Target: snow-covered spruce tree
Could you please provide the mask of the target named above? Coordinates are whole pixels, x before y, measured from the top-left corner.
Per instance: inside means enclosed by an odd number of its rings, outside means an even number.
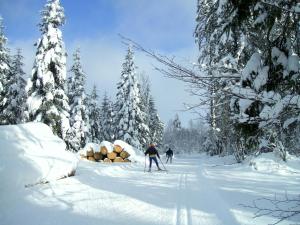
[[[140,138],[142,133],[146,126],[140,106],[141,99],[140,92],[136,75],[136,70],[133,58],[133,51],[129,46],[125,60],[123,64],[123,69],[121,75],[121,80],[118,84],[117,90],[118,89],[115,106],[116,113],[115,118],[115,122],[116,130],[115,134],[117,139],[121,139],[138,148],[142,147],[143,142]]]
[[[42,36],[36,44],[37,48],[28,95],[28,101],[29,121],[35,121],[42,122],[50,126],[55,134],[66,140],[66,134],[69,128],[69,108],[68,99],[65,93],[64,88],[66,76],[66,55],[62,38],[62,34],[59,27],[63,25],[65,21],[64,11],[58,0],[49,0],[46,4],[41,14],[42,17],[40,25],[40,29]]]
[[[70,147],[76,151],[85,146],[87,139],[87,135],[89,131],[88,128],[88,123],[89,119],[86,104],[85,83],[86,77],[83,71],[80,59],[80,52],[78,48],[73,56],[74,58],[74,62],[71,68],[71,71],[73,75],[68,78],[68,95],[70,107],[70,121],[71,129],[75,136],[70,143]]]
[[[10,60],[9,51],[7,47],[6,46],[7,39],[4,34],[4,30],[3,21],[2,17],[0,17],[0,125],[7,124],[8,122],[4,116],[4,111],[7,104],[8,90],[8,82],[10,70]]]
[[[159,116],[155,105],[155,102],[152,96],[150,96],[148,110],[148,114],[149,118],[148,125],[150,131],[149,134],[149,139],[153,142],[158,144],[158,145],[162,144],[163,135],[164,131],[164,125]]]
[[[90,140],[88,141],[95,143],[100,143],[102,140],[103,142],[103,137],[101,134],[102,130],[101,125],[101,119],[100,121],[101,115],[101,110],[99,106],[99,102],[98,98],[97,89],[96,85],[94,85],[91,93],[88,97],[89,100],[88,101],[87,109],[89,120],[89,126]]]
[[[7,91],[6,103],[4,106],[3,117],[7,124],[18,124],[26,121],[26,106],[27,94],[25,89],[26,85],[26,81],[24,78],[25,73],[23,70],[23,57],[19,48],[16,55],[13,58],[11,64],[11,70],[7,79],[7,85],[6,83]]]
[[[211,107],[212,114],[210,118],[216,118],[212,126],[216,125],[219,130],[217,143],[227,132],[225,128],[234,123],[234,135],[226,135],[236,137],[236,145],[244,145],[247,150],[246,154],[255,151],[259,144],[258,140],[264,136],[263,126],[262,122],[268,120],[267,124],[274,124],[270,118],[279,118],[275,115],[263,117],[269,109],[264,106],[273,101],[269,101],[270,91],[276,92],[284,90],[280,95],[290,95],[286,93],[288,89],[283,78],[285,63],[282,63],[281,50],[287,59],[289,55],[293,55],[293,60],[298,57],[299,43],[297,33],[299,16],[295,11],[297,1],[293,0],[288,1],[278,0],[270,2],[252,1],[242,2],[227,0],[214,2],[203,0],[198,1],[198,25],[196,29],[196,35],[199,45],[205,54],[201,54],[199,61],[208,65],[208,75],[218,74],[214,77],[219,77],[217,85],[210,85],[212,96],[220,96],[212,100],[215,107]],[[228,115],[228,105],[230,101],[235,114],[232,120]],[[233,75],[232,79],[228,79],[228,74]],[[280,62],[274,62],[274,58],[278,58]],[[297,82],[287,82],[293,85]],[[219,95],[219,89],[224,94]],[[214,72],[209,73],[212,67]],[[295,103],[292,107],[295,112]],[[297,86],[292,86],[291,91]]]
[[[102,101],[100,115],[101,132],[101,136],[103,139],[104,140],[109,141],[113,141],[114,137],[114,126],[113,119],[114,117],[113,104],[112,102],[108,97],[106,93],[105,94]]]
[[[154,99],[152,95],[151,94],[149,77],[144,74],[140,74],[140,80],[141,102],[141,108],[143,113],[143,117],[146,125],[149,126],[143,131],[146,133],[142,133],[144,144],[142,144],[146,147],[149,143],[157,143],[155,144],[160,145],[162,144],[162,140],[164,129],[164,125],[162,121],[161,121],[156,108]]]
[[[265,149],[275,145],[284,159],[285,157],[285,148],[295,149],[299,126],[299,55],[300,51],[299,44],[299,14],[295,10],[298,3],[296,0],[284,1],[278,0],[268,3],[257,1],[251,2],[251,13],[243,18],[242,23],[250,24],[252,25],[247,27],[248,35],[248,40],[255,48],[255,52],[250,58],[246,66],[243,71],[240,84],[240,89],[236,89],[236,93],[241,96],[235,104],[238,114],[236,116],[239,120],[244,133],[249,132],[253,133],[252,137],[256,142],[257,149]],[[244,6],[237,4],[235,10],[241,10]]]
[[[147,76],[143,73],[142,72],[139,76],[139,87],[141,99],[140,103],[140,107],[142,114],[143,120],[146,125],[140,135],[140,139],[143,147],[147,147],[150,143],[156,143],[156,141],[152,139],[151,135],[154,131],[150,129],[150,116],[149,111],[150,91],[150,84],[149,77]]]
[[[181,122],[177,113],[175,116],[175,119],[173,121],[173,125],[174,129],[180,131],[182,129]]]

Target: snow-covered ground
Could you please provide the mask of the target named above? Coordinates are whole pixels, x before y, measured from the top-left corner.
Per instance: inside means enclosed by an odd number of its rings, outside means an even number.
[[[66,159],[63,153],[63,143],[52,135],[45,125],[27,124],[22,126],[14,126],[0,127],[0,203],[0,225],[98,225],[203,225],[235,225],[239,224],[248,225],[263,225],[277,222],[276,218],[269,215],[253,219],[255,210],[240,205],[252,205],[252,201],[262,197],[273,199],[275,192],[280,199],[287,193],[289,197],[295,197],[299,194],[300,186],[300,160],[291,157],[287,164],[281,162],[271,154],[265,154],[253,160],[249,166],[250,161],[240,164],[233,164],[233,158],[209,157],[205,155],[177,156],[172,165],[166,165],[170,172],[160,172],[144,173],[144,162],[140,162],[128,164],[103,164],[86,161],[79,161],[76,172],[76,176],[58,180],[54,179],[69,170],[75,164],[74,155],[70,154]],[[50,183],[37,185],[27,188],[23,185],[50,178]],[[299,216],[283,222],[280,224],[299,224]],[[63,157],[59,157],[49,153],[51,149]],[[47,177],[46,168],[52,173],[52,177]],[[65,158],[65,163],[55,164]]]

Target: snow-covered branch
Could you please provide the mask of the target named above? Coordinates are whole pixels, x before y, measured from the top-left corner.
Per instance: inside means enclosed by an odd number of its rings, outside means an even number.
[[[297,3],[297,4],[294,8],[290,9],[284,8],[280,6],[269,2],[263,1],[260,2],[263,4],[269,6],[274,7],[280,10],[287,12],[298,14],[300,15],[300,3]]]

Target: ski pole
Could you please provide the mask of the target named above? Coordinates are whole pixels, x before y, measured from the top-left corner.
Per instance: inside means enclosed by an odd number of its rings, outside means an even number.
[[[161,159],[159,158],[160,161],[163,166],[164,170],[167,171],[166,167],[164,165]]]
[[[146,170],[146,156],[145,154],[145,158],[144,169],[144,174]]]

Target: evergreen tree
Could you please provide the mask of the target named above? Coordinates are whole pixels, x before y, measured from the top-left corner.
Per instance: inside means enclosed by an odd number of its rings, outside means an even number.
[[[106,93],[105,94],[102,101],[100,117],[101,131],[101,136],[103,139],[104,140],[109,141],[113,141],[114,137],[114,122],[113,118],[114,118],[113,104],[112,102],[108,97]]]
[[[101,135],[103,128],[101,128],[101,119],[100,121],[101,115],[101,110],[98,104],[98,97],[96,85],[94,85],[93,89],[90,95],[89,96],[88,107],[87,105],[88,111],[89,123],[90,129],[89,134],[90,132],[90,141],[94,143],[100,143],[102,140],[103,142],[103,135]]]
[[[164,125],[162,121],[160,120],[155,104],[153,97],[150,92],[150,84],[149,77],[141,73],[140,77],[141,103],[141,109],[143,113],[143,117],[146,125],[147,125],[142,133],[141,132],[142,136],[141,140],[143,140],[143,146],[145,147],[150,143],[155,143],[159,145],[162,144],[162,140],[164,129]]]
[[[75,136],[71,143],[72,148],[77,151],[81,148],[84,147],[87,141],[87,136],[89,131],[88,128],[88,120],[89,122],[88,114],[86,106],[87,101],[84,88],[85,84],[86,77],[83,71],[80,59],[80,52],[78,48],[73,56],[74,58],[74,62],[71,68],[73,75],[68,78],[68,95],[70,107],[70,124]]]
[[[64,11],[59,0],[48,0],[41,14],[42,17],[40,25],[40,29],[42,36],[36,44],[37,48],[28,95],[29,121],[35,121],[42,122],[50,126],[54,133],[66,140],[66,135],[69,128],[69,108],[68,99],[65,93],[64,88],[66,76],[66,55],[62,38],[62,34],[59,27],[63,25],[65,21]]]
[[[117,129],[115,134],[117,139],[121,139],[130,144],[138,148],[141,148],[142,142],[140,139],[142,131],[146,126],[143,120],[142,112],[140,108],[140,104],[141,100],[140,93],[136,76],[135,65],[133,59],[133,51],[129,47],[125,60],[123,64],[123,68],[121,76],[121,80],[118,84],[118,89],[115,107],[116,111],[115,124]]]
[[[9,51],[7,47],[6,46],[7,39],[4,34],[4,31],[3,20],[0,16],[0,125],[7,124],[8,122],[6,117],[5,119],[4,112],[6,105],[7,107],[8,89],[8,81],[10,74],[10,62]]]
[[[270,140],[275,139],[279,140],[277,146],[283,146],[281,142],[285,142],[286,146],[291,138],[285,139],[291,129],[297,131],[299,126],[297,103],[299,86],[299,16],[296,10],[298,0],[277,0],[269,3],[258,1],[216,1],[198,0],[198,23],[195,34],[201,51],[200,62],[206,64],[207,76],[212,76],[210,88],[211,92],[211,118],[213,130],[219,129],[218,133],[214,132],[217,139],[215,143],[222,141],[223,134],[228,133],[225,128],[234,123],[234,135],[226,135],[236,137],[233,144],[236,148],[238,160],[243,160],[244,155],[260,149],[266,143],[266,139]],[[226,112],[232,111],[232,118]]]
[[[139,129],[139,140],[141,144],[142,147],[144,148],[148,147],[149,143],[152,142],[156,142],[153,140],[151,140],[150,135],[151,132],[154,132],[149,129],[149,124],[150,120],[149,115],[149,102],[148,104],[146,100],[145,102],[141,92],[140,85],[138,85],[138,88],[141,98],[139,105],[141,116],[142,123]]]
[[[149,139],[153,142],[157,144],[162,144],[163,135],[164,131],[164,125],[162,121],[161,121],[157,111],[153,97],[150,96],[148,110],[149,120],[148,124],[150,132],[150,137]]]
[[[173,126],[175,130],[181,130],[182,129],[181,122],[177,113],[175,116],[175,119],[173,121]]]
[[[24,78],[25,73],[23,70],[23,57],[19,48],[17,54],[13,57],[11,65],[11,71],[9,74],[7,86],[7,99],[5,107],[3,114],[5,121],[9,124],[17,124],[25,122],[26,116],[25,117],[27,93],[25,89],[26,85],[26,81]]]
[[[239,4],[234,5],[236,11],[240,11],[248,7],[250,11],[241,18],[241,22],[248,32],[248,41],[253,46],[254,50],[242,72],[241,80],[235,90],[241,97],[236,97],[233,106],[235,113],[235,117],[242,134],[246,139],[246,146],[249,150],[249,141],[252,145],[252,151],[259,149],[267,148],[273,144],[273,146],[284,146],[293,149],[296,144],[289,141],[296,140],[297,132],[299,129],[299,107],[297,107],[297,99],[299,95],[299,56],[300,51],[299,44],[299,16],[294,10],[297,5],[297,1],[293,0],[288,1],[276,0],[269,4],[258,1],[254,1],[245,5]]]

